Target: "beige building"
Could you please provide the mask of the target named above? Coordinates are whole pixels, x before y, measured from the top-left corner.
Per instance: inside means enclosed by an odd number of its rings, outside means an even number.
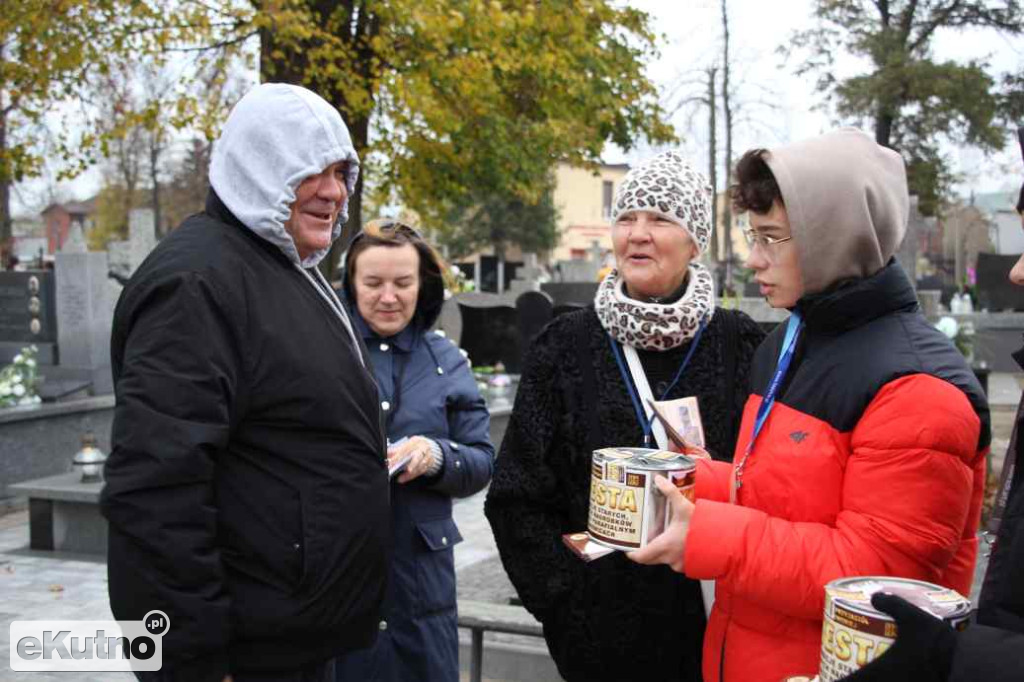
[[[742,231],[749,229],[749,218],[747,213],[737,214],[734,209],[731,216],[732,228],[731,232],[732,252],[741,265],[749,253],[749,249]],[[724,260],[726,253],[725,244],[726,240],[724,226],[724,209],[729,199],[728,193],[723,191],[718,193],[716,197],[717,205],[717,221],[713,238],[717,241],[719,258]],[[710,245],[706,257],[709,261],[712,250]]]
[[[614,195],[630,167],[626,164],[601,164],[596,171],[575,167],[562,163],[557,166],[554,193],[554,203],[558,213],[558,229],[561,236],[559,243],[549,255],[549,262],[576,259],[587,259],[593,250],[595,241],[603,250],[610,251],[612,247],[610,230],[611,208]]]

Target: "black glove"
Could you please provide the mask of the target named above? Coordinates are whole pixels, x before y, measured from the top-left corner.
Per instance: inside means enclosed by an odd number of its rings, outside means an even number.
[[[875,608],[892,616],[897,624],[897,638],[891,648],[859,671],[845,678],[840,682],[903,682],[907,680],[918,682],[946,682],[951,670],[954,651],[957,641],[957,633],[948,624],[897,596],[880,592],[874,594],[871,601]]]

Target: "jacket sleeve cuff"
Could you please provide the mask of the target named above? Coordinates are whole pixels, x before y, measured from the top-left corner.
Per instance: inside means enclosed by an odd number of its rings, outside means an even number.
[[[734,565],[735,558],[741,556],[744,535],[753,510],[727,503],[698,499],[690,523],[684,554],[684,569],[687,576],[693,579],[716,580],[726,575]]]
[[[696,461],[697,468],[696,472],[695,495],[697,500],[707,500],[719,502],[725,502],[729,500],[729,489],[733,467],[732,463],[712,460],[699,457]]]
[[[425,476],[436,476],[442,469],[444,462],[444,453],[440,445],[432,439],[425,439],[429,442],[431,460],[432,460],[425,472]]]

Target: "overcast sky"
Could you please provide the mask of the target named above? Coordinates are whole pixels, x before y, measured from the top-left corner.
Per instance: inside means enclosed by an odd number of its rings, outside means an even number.
[[[813,90],[813,79],[794,76],[798,59],[785,63],[776,48],[788,42],[794,31],[811,26],[812,0],[729,0],[730,44],[734,72],[731,79],[738,85],[734,107],[738,120],[734,127],[734,158],[750,147],[772,145],[811,136],[835,128],[838,122],[818,109],[824,98]],[[676,3],[664,0],[632,0],[632,4],[654,16],[653,24],[660,33],[661,57],[650,65],[650,75],[661,90],[664,105],[672,109],[681,98],[701,92],[693,81],[712,63],[720,62],[722,28],[719,0],[693,0]],[[990,31],[939,31],[933,45],[933,57],[938,60],[987,59],[995,73],[1024,71],[1024,39],[1002,36]],[[987,157],[976,150],[950,148],[946,150],[966,180],[959,189],[964,193],[1017,189],[1024,171],[1016,143],[1002,153]],[[683,140],[682,146],[697,159],[700,168],[707,169],[707,112],[704,108],[695,119],[693,107],[685,107],[675,114],[672,121]],[[867,65],[851,56],[838,59],[839,76],[859,73]],[[635,161],[651,153],[649,149],[638,149],[626,154],[609,149],[609,160]],[[718,146],[721,154],[725,151],[720,116]],[[1007,130],[1007,140],[1014,134]]]
[[[823,100],[813,89],[811,79],[793,76],[797,60],[785,64],[776,51],[796,30],[810,25],[812,0],[729,0],[733,82],[739,86],[735,101],[734,156],[753,146],[770,146],[824,132],[837,124],[817,108]],[[720,60],[721,24],[719,0],[631,0],[631,4],[650,13],[659,36],[660,58],[649,66],[649,74],[656,84],[667,109],[675,108],[681,100],[704,92],[697,83],[703,69]],[[940,32],[932,47],[935,59],[987,59],[995,72],[1024,71],[1024,40],[998,35],[990,31]],[[1016,145],[1008,145],[1003,153],[987,156],[973,149],[946,149],[965,179],[960,193],[1017,190],[1024,169]],[[683,105],[671,119],[682,139],[682,147],[695,158],[700,168],[707,169],[707,112]],[[68,198],[85,198],[99,190],[99,172],[93,171],[66,187]],[[610,148],[605,160],[634,162],[652,153],[651,148],[639,147],[627,153]],[[864,65],[849,56],[839,61],[840,76],[855,73]],[[24,195],[30,201],[38,192],[25,187]],[[719,148],[724,150],[724,140],[719,132]],[[25,212],[21,206],[15,206],[15,212]]]

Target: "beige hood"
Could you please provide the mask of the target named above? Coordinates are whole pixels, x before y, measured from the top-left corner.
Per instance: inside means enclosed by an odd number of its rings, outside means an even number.
[[[815,294],[844,279],[870,277],[885,266],[901,244],[906,231],[909,201],[905,165],[899,153],[876,144],[870,136],[857,129],[842,129],[821,136],[769,150],[765,158],[779,185],[799,252],[806,294]]]

